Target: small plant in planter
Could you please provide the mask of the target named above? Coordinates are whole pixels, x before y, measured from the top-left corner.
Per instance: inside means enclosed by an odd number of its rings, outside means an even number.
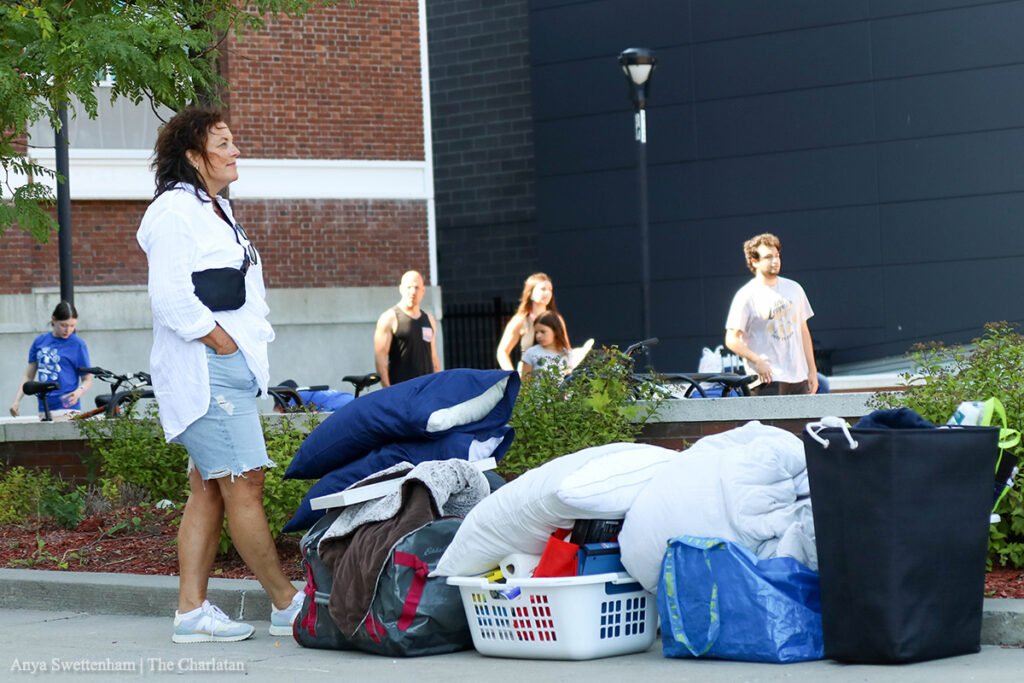
[[[552,459],[584,448],[616,442],[633,442],[647,420],[656,413],[667,394],[652,381],[635,379],[632,370],[632,361],[615,347],[590,352],[582,366],[575,371],[568,381],[554,367],[541,367],[533,371],[523,383],[510,422],[515,431],[515,439],[499,466],[498,472],[509,479]]]
[[[875,409],[905,407],[910,408],[932,423],[944,424],[962,402],[984,400],[993,396],[1001,401],[1007,412],[1008,427],[1024,431],[1024,338],[1011,323],[1001,321],[986,324],[984,336],[974,340],[972,347],[947,347],[939,343],[917,345],[911,349],[910,358],[914,361],[915,369],[902,375],[903,391],[876,394],[868,404]],[[1019,473],[1014,486],[1001,501],[996,511],[1002,520],[990,528],[988,566],[1000,565],[1024,568],[1024,498],[1020,489],[1024,482],[1024,473]],[[1004,455],[1021,459],[1024,454],[1024,446],[1018,446]]]

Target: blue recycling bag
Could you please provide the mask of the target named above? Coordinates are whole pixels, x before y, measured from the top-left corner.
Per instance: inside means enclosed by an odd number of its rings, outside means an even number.
[[[703,657],[747,661],[783,663],[822,659],[824,655],[820,592],[818,574],[793,558],[783,557],[761,560],[744,547],[723,539],[683,536],[670,539],[663,561],[657,598],[660,616],[664,657]]]

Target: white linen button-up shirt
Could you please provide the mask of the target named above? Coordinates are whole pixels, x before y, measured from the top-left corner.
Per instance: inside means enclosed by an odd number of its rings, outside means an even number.
[[[153,343],[150,366],[162,426],[167,440],[171,441],[208,411],[210,400],[209,378],[205,344],[197,340],[212,331],[217,323],[234,339],[265,396],[269,377],[267,345],[275,336],[269,321],[261,263],[250,266],[245,277],[246,302],[238,310],[213,312],[195,296],[191,273],[214,268],[241,268],[249,243],[222,219],[217,215],[210,201],[199,201],[190,184],[180,183],[173,189],[165,192],[155,199],[146,211],[136,237],[148,260],[148,291],[153,317]],[[218,196],[215,200],[233,224],[234,220],[228,201]]]

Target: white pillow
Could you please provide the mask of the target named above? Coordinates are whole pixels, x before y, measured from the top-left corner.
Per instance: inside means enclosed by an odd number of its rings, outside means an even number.
[[[565,477],[558,489],[558,497],[566,505],[596,513],[623,514],[630,508],[638,493],[647,484],[658,469],[671,459],[680,454],[676,451],[654,446],[647,446],[640,448],[616,449],[587,462],[576,471]],[[639,444],[613,444],[613,446],[636,446]]]
[[[679,454],[675,451],[645,444],[615,443],[586,449],[554,459],[506,484],[479,503],[467,516],[432,575],[451,576],[475,575],[497,567],[501,559],[512,553],[541,554],[552,531],[557,528],[571,528],[576,519],[618,519],[624,516],[636,494],[657,471],[658,467]]]

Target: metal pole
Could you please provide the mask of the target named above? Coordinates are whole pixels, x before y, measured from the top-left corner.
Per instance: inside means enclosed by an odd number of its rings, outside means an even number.
[[[55,130],[55,144],[56,170],[58,175],[57,196],[58,244],[61,300],[74,304],[74,296],[72,262],[72,239],[69,182],[69,164],[67,132],[68,128],[68,121],[66,105],[62,104],[58,108],[58,115],[60,122],[60,130]]]
[[[642,295],[642,316],[643,338],[647,339],[652,337],[651,330],[650,284],[651,279],[648,213],[646,130],[646,122],[645,109],[639,109],[635,114],[635,122],[637,146],[638,172],[638,185],[640,217]]]

